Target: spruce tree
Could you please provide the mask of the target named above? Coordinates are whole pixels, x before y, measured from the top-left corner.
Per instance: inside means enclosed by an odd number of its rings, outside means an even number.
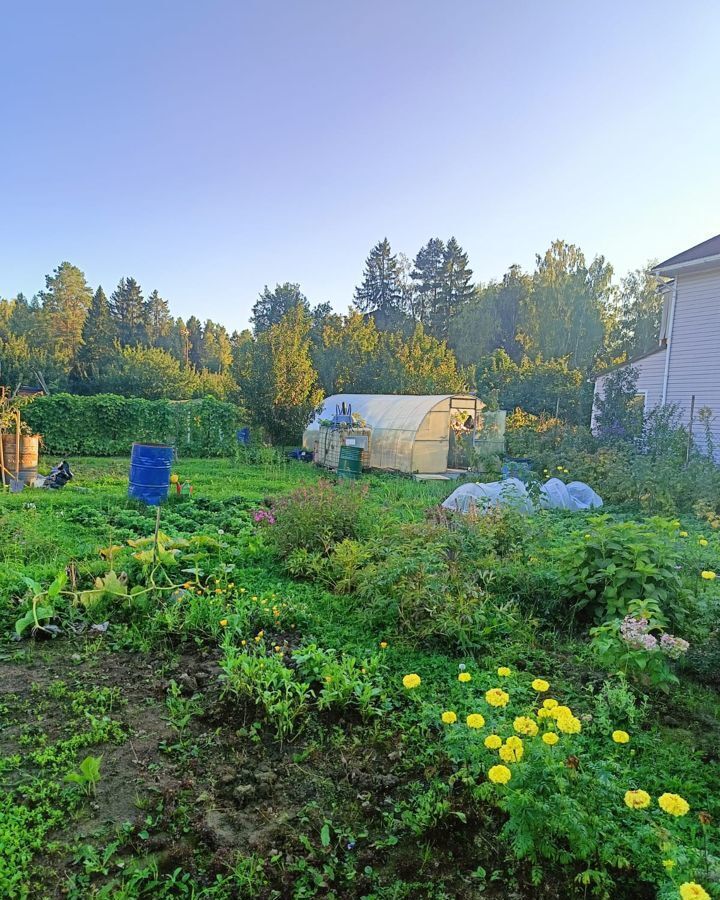
[[[104,368],[103,364],[109,362],[113,355],[114,347],[118,337],[118,333],[116,324],[111,313],[110,305],[101,285],[95,293],[83,327],[82,336],[82,346],[79,352],[79,360],[85,377],[96,378]]]
[[[415,259],[413,268],[410,276],[414,284],[412,304],[412,314],[421,324],[426,325],[436,317],[441,304],[441,299],[443,292],[445,260],[445,254],[446,250],[444,242],[438,238],[432,238],[420,250]]]
[[[193,315],[187,321],[186,325],[187,329],[188,353],[188,364],[196,368],[198,371],[202,369],[203,331],[202,324],[198,318]]]
[[[401,310],[403,296],[396,256],[392,254],[391,248],[388,240],[385,238],[373,247],[366,261],[361,284],[355,289],[354,304],[362,313],[381,313],[386,319]]]
[[[148,341],[150,346],[168,350],[170,333],[173,325],[173,320],[170,314],[168,302],[160,296],[157,290],[153,290],[146,300],[145,309],[145,317]]]
[[[297,283],[286,282],[282,284],[277,284],[272,292],[266,285],[252,308],[250,320],[255,336],[259,335],[268,330],[271,326],[279,323],[286,314],[297,307],[301,307],[307,313],[310,309],[310,304]]]
[[[468,264],[468,257],[455,238],[451,237],[446,246],[443,255],[442,283],[440,297],[433,318],[434,333],[442,340],[446,340],[449,332],[450,323],[464,306],[473,297],[474,289],[471,281],[473,273]]]
[[[121,344],[132,346],[147,343],[146,314],[145,302],[140,286],[134,278],[128,277],[121,279],[116,289],[111,296],[110,306],[112,314],[117,326]]]

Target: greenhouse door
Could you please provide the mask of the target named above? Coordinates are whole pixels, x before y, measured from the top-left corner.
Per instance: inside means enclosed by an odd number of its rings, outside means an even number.
[[[467,443],[468,439],[462,435],[458,435],[454,429],[450,428],[449,435],[448,460],[448,469],[468,469],[470,462]],[[472,441],[472,435],[468,440]]]

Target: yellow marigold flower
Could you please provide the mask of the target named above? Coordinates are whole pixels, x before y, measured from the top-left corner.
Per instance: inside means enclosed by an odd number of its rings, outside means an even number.
[[[582,727],[579,719],[572,715],[566,715],[557,718],[556,720],[558,729],[565,734],[575,734],[580,732]]]
[[[551,710],[558,707],[558,701],[552,698],[548,698],[543,701],[543,707],[548,710]]]
[[[381,641],[379,644],[380,649],[385,649],[388,647],[388,643],[385,641]]]
[[[457,720],[457,714],[453,711],[446,711],[441,714],[441,719],[444,724],[454,724]]]
[[[679,534],[680,537],[688,537],[688,532],[686,531],[680,531]]]
[[[511,779],[512,774],[509,768],[503,765],[494,765],[488,772],[488,778],[492,783],[499,784],[506,784]]]
[[[485,699],[491,706],[498,707],[505,707],[509,701],[509,694],[501,689],[499,688],[494,688],[487,691],[485,695]]]
[[[506,743],[509,746],[517,749],[523,747],[523,742],[517,735],[512,735],[507,738]]]
[[[458,681],[465,683],[471,681],[472,677],[470,673],[466,672],[460,672],[458,675]]]
[[[542,707],[537,711],[537,716],[541,719],[548,718],[552,718],[552,710]]]
[[[559,465],[557,467],[557,471],[563,471],[563,466]]]
[[[408,690],[416,688],[421,684],[421,680],[420,676],[414,673],[403,676],[403,686]]]
[[[247,643],[245,639],[241,640],[241,646],[246,646],[246,642]]]
[[[497,675],[500,677],[509,677],[512,673],[510,668],[506,666],[502,666],[497,669]]]
[[[569,716],[573,714],[569,707],[562,705],[557,705],[552,708],[552,717],[556,719],[563,716]]]
[[[538,726],[532,719],[526,716],[521,716],[514,719],[513,728],[520,734],[532,737],[538,733]]]
[[[542,735],[542,739],[545,744],[549,746],[552,746],[558,743],[559,739],[558,735],[553,732],[548,732]]]
[[[630,739],[629,735],[626,731],[622,730],[616,730],[612,732],[612,739],[615,743],[622,744],[628,743]]]
[[[707,546],[708,546],[708,540],[704,538],[700,538],[699,541],[699,545],[704,547]]]
[[[672,870],[676,864],[675,860],[669,859],[664,859],[662,862],[664,868],[668,871]]]
[[[638,789],[639,790],[627,790],[624,796],[624,803],[631,809],[642,809],[646,808],[650,805],[651,801],[650,795],[646,791]]]
[[[485,723],[485,719],[482,715],[477,713],[474,713],[467,716],[466,721],[467,726],[474,729],[478,729],[484,727]]]
[[[679,892],[681,900],[711,900],[711,898],[707,891],[700,885],[695,882],[685,882],[679,886]]]
[[[282,648],[281,647],[280,645],[275,645],[274,649],[276,652],[280,652]]]
[[[519,746],[514,746],[506,743],[500,747],[498,751],[500,757],[503,761],[508,763],[520,761],[524,753],[524,748],[521,743]]]
[[[701,577],[706,580],[713,580],[717,578],[717,574],[713,571],[705,570],[701,572]]]
[[[228,620],[226,619],[221,619],[219,622],[220,626],[222,627],[226,627],[228,624]]]
[[[502,745],[502,741],[501,737],[495,734],[491,734],[485,738],[484,743],[485,747],[492,750],[499,749]]]
[[[549,690],[550,685],[545,679],[537,678],[533,680],[531,685],[534,690],[538,692],[544,692]]]
[[[686,800],[679,795],[670,793],[663,793],[658,799],[658,804],[662,810],[669,814],[677,817],[686,815],[690,807]]]
[[[173,473],[170,477],[170,482],[173,484],[177,484],[179,480],[179,479],[178,475]]]

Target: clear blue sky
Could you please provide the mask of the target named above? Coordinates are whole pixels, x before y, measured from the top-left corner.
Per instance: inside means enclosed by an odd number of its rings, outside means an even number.
[[[663,258],[720,232],[719,4],[714,2],[515,2],[471,0],[223,0],[90,0],[35,0],[4,5],[0,29],[0,296],[37,292],[54,266],[68,258],[109,293],[122,275],[135,275],[147,293],[156,286],[179,315],[199,314],[241,328],[262,285],[297,280],[311,301],[347,308],[371,244],[387,234],[394,249],[412,256],[429,237],[455,235],[469,253],[477,279],[499,277],[514,261],[528,267],[556,236],[578,243],[588,255],[604,253],[620,274],[652,257]]]

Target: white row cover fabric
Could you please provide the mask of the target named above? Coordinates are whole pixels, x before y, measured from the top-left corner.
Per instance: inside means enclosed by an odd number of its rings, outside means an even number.
[[[497,506],[510,506],[524,513],[531,513],[535,507],[524,483],[516,478],[510,478],[499,482],[468,484],[461,485],[440,505],[444,508],[466,514],[472,511],[484,512],[489,508]],[[599,495],[583,482],[571,482],[567,484],[556,478],[551,478],[540,488],[539,507],[545,509],[566,509],[576,511],[603,507],[603,502]]]

